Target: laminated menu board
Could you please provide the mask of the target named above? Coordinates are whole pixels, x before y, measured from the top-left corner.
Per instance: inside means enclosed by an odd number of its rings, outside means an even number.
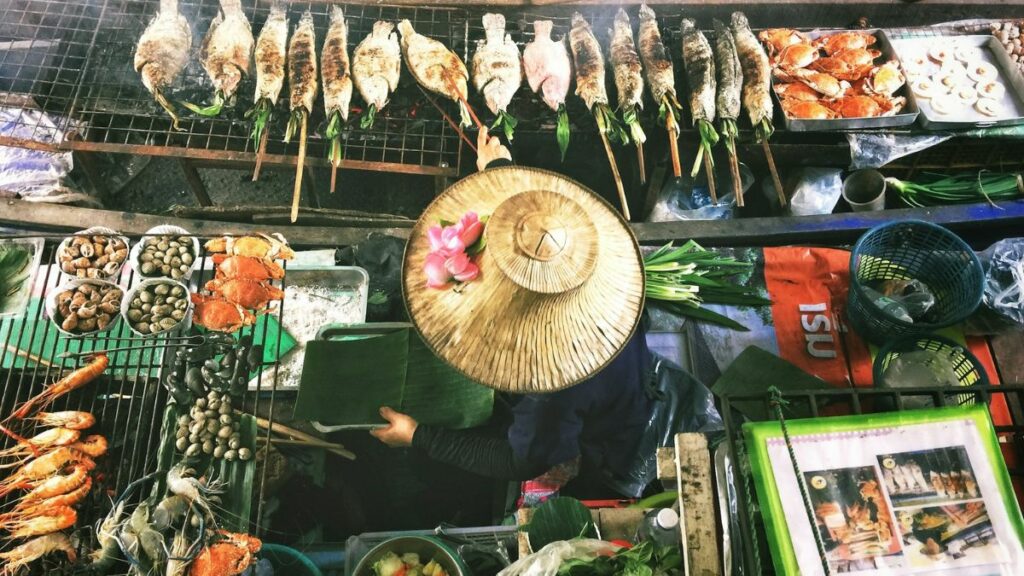
[[[803,498],[789,450],[778,422],[763,422],[744,425],[753,477],[776,570],[778,574],[811,576],[824,574],[823,562],[828,564],[831,573],[871,576],[928,575],[983,576],[1018,576],[1024,573],[1024,525],[988,412],[983,405],[880,414],[787,421],[791,443],[807,493],[807,502]],[[819,552],[815,532],[825,548],[824,560]]]

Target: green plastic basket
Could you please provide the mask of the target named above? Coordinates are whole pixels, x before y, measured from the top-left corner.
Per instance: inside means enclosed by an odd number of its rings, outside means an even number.
[[[884,224],[871,229],[858,240],[851,254],[850,267],[850,286],[847,311],[849,321],[855,331],[868,340],[880,345],[903,336],[920,336],[965,320],[980,304],[983,291],[983,274],[980,261],[971,248],[956,235],[943,228],[923,221],[908,220]],[[864,289],[872,283],[887,280],[906,280],[915,279],[925,283],[935,296],[935,303],[924,319],[909,323],[887,314],[872,301]]]
[[[873,364],[873,376],[875,386],[896,389],[900,388],[899,383],[886,381],[886,373],[891,363],[905,353],[921,350],[927,350],[951,356],[954,371],[958,379],[959,386],[986,386],[990,383],[984,367],[980,362],[964,345],[950,339],[935,334],[921,337],[913,336],[905,337],[892,341],[880,350]],[[974,404],[976,400],[975,393],[956,394],[955,400],[958,405]]]

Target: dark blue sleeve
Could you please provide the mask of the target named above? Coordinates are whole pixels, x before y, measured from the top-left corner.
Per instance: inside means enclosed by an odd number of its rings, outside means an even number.
[[[528,395],[518,402],[513,409],[514,419],[508,433],[509,442],[517,459],[546,470],[580,455],[579,437],[583,428],[583,421],[579,403],[573,388],[545,395]]]

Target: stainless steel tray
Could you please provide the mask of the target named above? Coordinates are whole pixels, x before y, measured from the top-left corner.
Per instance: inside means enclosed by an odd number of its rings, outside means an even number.
[[[996,67],[999,74],[999,80],[1007,89],[1001,102],[1006,113],[1001,116],[992,117],[981,114],[972,106],[955,115],[940,115],[933,110],[928,99],[918,98],[908,89],[908,102],[914,102],[920,111],[920,122],[923,127],[934,130],[978,128],[1024,124],[1024,78],[1016,67],[1010,60],[1006,51],[993,36],[986,35],[972,35],[968,36],[941,36],[906,38],[895,38],[888,40],[894,48],[901,61],[909,61],[920,56],[927,58],[928,49],[937,42],[947,43],[951,46],[959,44],[981,48],[982,59]]]
[[[787,130],[794,131],[834,131],[907,126],[913,124],[917,120],[918,110],[913,100],[909,97],[910,91],[906,85],[896,92],[893,96],[908,96],[906,105],[900,113],[890,116],[859,118],[841,118],[825,120],[790,118],[781,107],[781,99],[775,89],[777,82],[773,74],[772,85],[775,98],[784,120],[784,125]],[[884,62],[895,58],[895,53],[886,36],[879,29],[859,30],[876,36],[877,42],[871,47],[882,52],[879,65]],[[845,31],[843,30],[815,30],[804,34],[813,39]]]

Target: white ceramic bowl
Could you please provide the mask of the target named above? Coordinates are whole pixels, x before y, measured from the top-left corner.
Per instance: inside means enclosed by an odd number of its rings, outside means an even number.
[[[140,257],[146,240],[155,236],[169,235],[182,236],[189,236],[191,233],[183,228],[171,225],[161,225],[150,229],[145,234],[132,248],[129,258],[136,273],[140,278],[153,279],[166,278],[176,280],[162,274],[154,274],[146,275],[142,274]],[[188,270],[178,281],[187,282],[197,267],[201,258],[201,249],[199,239],[191,236],[192,245],[193,261]]]

